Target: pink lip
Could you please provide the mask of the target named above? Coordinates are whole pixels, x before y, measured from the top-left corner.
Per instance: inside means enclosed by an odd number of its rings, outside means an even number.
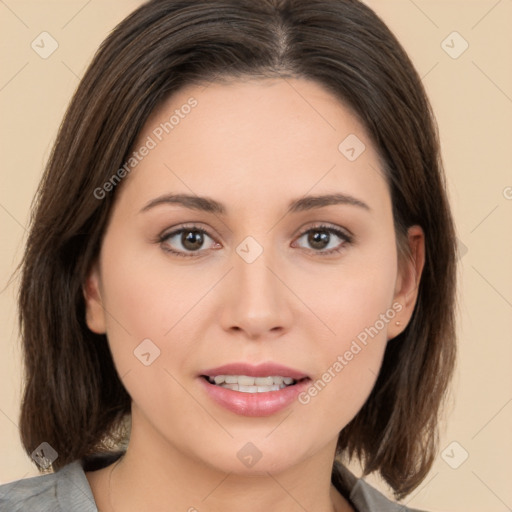
[[[208,395],[218,404],[230,411],[243,416],[249,416],[256,417],[269,416],[287,407],[296,400],[297,396],[307,388],[310,384],[311,380],[307,378],[277,391],[273,391],[257,393],[250,393],[231,390],[211,383],[204,377],[200,377],[203,386]],[[294,378],[293,375],[283,375],[282,371],[276,373],[274,367],[270,373],[265,372],[265,376],[272,376],[276,375],[287,376]],[[246,370],[239,372],[239,367],[234,375],[264,376],[262,373],[255,375],[248,374]],[[223,374],[223,372],[217,370],[217,374]],[[222,367],[224,372],[226,367]]]
[[[307,375],[297,370],[275,363],[270,362],[257,365],[251,365],[247,363],[237,362],[210,369],[206,369],[200,372],[200,376],[209,376],[213,377],[219,375],[243,375],[257,377],[279,376],[286,377],[290,377],[296,380],[300,380],[307,377]]]

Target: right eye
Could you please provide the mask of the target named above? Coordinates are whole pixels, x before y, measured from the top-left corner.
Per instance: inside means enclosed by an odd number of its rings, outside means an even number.
[[[164,234],[159,237],[159,241],[165,251],[184,257],[195,257],[210,249],[202,249],[208,237],[211,241],[213,246],[220,245],[203,229],[199,228],[196,226],[192,226],[188,227],[183,227]],[[211,249],[215,247],[210,247]]]

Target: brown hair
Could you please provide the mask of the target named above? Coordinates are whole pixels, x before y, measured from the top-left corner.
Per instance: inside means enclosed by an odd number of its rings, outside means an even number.
[[[406,329],[387,346],[382,368],[372,393],[358,414],[339,434],[337,453],[364,460],[364,475],[378,470],[399,499],[412,491],[427,475],[437,451],[437,423],[455,361],[456,238],[446,192],[435,120],[419,76],[396,38],[372,10],[357,0],[153,0],[141,6],[118,25],[101,46],[80,83],[65,116],[37,194],[24,258],[19,303],[25,367],[25,383],[20,422],[21,440],[29,455],[44,440],[59,452],[54,468],[112,446],[109,441],[122,439],[122,421],[130,412],[130,398],[115,371],[106,336],[94,334],[87,328],[82,287],[89,268],[97,256],[116,193],[115,189],[99,201],[94,194],[123,165],[149,115],[171,94],[184,85],[237,77],[307,77],[323,85],[355,113],[364,125],[379,154],[391,194],[399,254],[407,254],[406,228],[416,223],[423,228],[426,240],[426,259],[413,316]]]

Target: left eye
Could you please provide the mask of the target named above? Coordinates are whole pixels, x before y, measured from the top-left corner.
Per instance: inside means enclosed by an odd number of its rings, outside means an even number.
[[[351,242],[351,238],[346,234],[340,230],[327,226],[321,226],[312,228],[303,233],[297,240],[305,239],[310,246],[316,253],[327,254],[338,252],[343,249],[343,246]]]

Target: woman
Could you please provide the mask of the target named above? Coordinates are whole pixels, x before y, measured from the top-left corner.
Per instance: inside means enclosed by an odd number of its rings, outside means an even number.
[[[142,5],[107,37],[83,78],[67,112],[40,187],[24,259],[19,303],[27,375],[19,427],[25,448],[42,470],[53,469],[53,473],[0,486],[1,509],[116,511],[165,510],[332,511],[405,510],[353,475],[341,462],[354,458],[363,464],[363,475],[378,472],[402,500],[424,480],[436,456],[438,418],[454,365],[455,235],[445,187],[435,122],[421,81],[398,41],[370,9],[356,0],[231,0],[195,1],[155,0]],[[42,396],[51,415],[39,414]]]

